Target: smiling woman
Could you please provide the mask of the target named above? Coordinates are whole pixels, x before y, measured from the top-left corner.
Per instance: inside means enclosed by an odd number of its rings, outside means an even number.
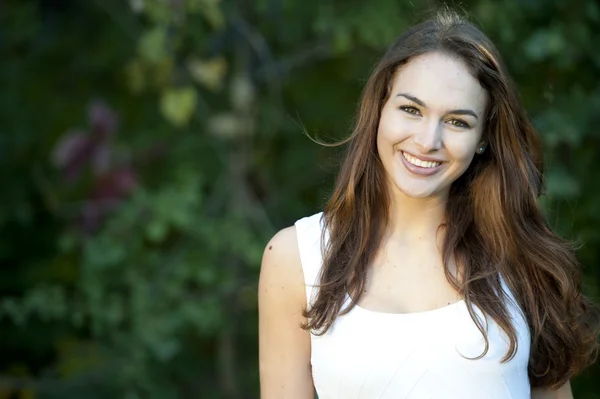
[[[581,272],[571,247],[548,227],[538,203],[543,180],[541,151],[538,138],[493,44],[474,25],[447,11],[406,31],[389,49],[374,70],[364,90],[355,127],[333,193],[323,212],[300,220],[271,239],[264,254],[259,289],[261,398],[312,398],[315,387],[320,399],[357,398],[468,398],[517,399],[533,397],[571,398],[569,380],[593,362],[598,352],[599,312],[581,293]]]
[[[488,100],[486,92],[469,70],[467,65],[458,58],[438,52],[419,55],[397,70],[392,80],[391,94],[382,109],[377,134],[377,145],[379,158],[390,181],[391,196],[426,197],[434,195],[447,199],[451,184],[469,167],[477,149],[486,148],[483,136],[483,123],[478,123],[484,116]]]

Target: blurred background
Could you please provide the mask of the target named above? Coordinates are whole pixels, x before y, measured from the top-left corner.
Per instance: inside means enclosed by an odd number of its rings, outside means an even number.
[[[374,63],[395,37],[439,2],[416,0],[0,0],[0,399],[65,398],[216,398],[235,399],[258,398],[257,335],[257,280],[263,248],[275,231],[320,210],[331,188],[340,152],[314,144],[303,132],[324,141],[337,140],[349,134],[361,89]],[[464,0],[459,5],[497,43],[521,91],[524,102],[544,141],[547,165],[547,194],[541,199],[551,224],[563,235],[582,244],[578,254],[585,271],[585,293],[598,299],[600,284],[600,180],[595,161],[600,159],[600,4],[595,0]],[[573,382],[576,399],[600,398],[600,368],[596,365]]]

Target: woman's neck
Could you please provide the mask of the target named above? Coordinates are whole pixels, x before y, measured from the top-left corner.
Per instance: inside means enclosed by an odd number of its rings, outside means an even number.
[[[446,197],[440,196],[421,198],[410,197],[400,192],[394,194],[391,199],[389,214],[389,220],[387,232],[388,238],[397,241],[409,243],[424,240],[428,238],[438,241],[439,228],[445,220]]]

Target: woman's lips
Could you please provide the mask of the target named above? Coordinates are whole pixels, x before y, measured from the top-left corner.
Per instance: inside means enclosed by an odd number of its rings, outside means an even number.
[[[402,160],[405,167],[412,173],[422,176],[429,176],[434,174],[440,171],[444,167],[445,162],[429,160],[425,160],[421,159],[403,151],[400,151]]]

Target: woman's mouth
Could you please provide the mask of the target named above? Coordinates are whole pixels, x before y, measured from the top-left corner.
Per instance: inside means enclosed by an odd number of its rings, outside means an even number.
[[[428,161],[420,159],[414,156],[403,151],[401,151],[402,159],[404,164],[409,171],[416,174],[421,175],[426,175],[426,176],[434,174],[440,170],[444,162],[438,161]]]
[[[402,154],[408,162],[412,164],[413,165],[423,168],[433,168],[439,166],[442,162],[423,161],[405,152],[402,152]]]

